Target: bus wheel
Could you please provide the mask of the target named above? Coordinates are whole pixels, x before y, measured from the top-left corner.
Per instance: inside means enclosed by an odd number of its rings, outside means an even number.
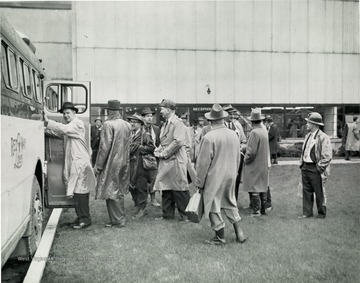
[[[29,225],[30,225],[30,234],[28,237],[29,255],[33,255],[38,247],[42,236],[43,228],[43,207],[42,203],[41,190],[37,178],[34,176],[32,188],[32,194],[31,213]]]

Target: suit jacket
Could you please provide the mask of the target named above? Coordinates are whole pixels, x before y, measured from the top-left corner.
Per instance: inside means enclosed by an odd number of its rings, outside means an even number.
[[[315,140],[310,151],[310,156],[311,160],[315,163],[319,174],[323,174],[325,177],[330,175],[330,162],[332,158],[332,147],[329,136],[328,136],[323,132],[319,129],[315,134],[314,138]],[[305,150],[306,143],[311,133],[308,133],[305,137],[305,141],[303,144],[301,157],[300,162],[300,167],[301,169],[304,163],[303,159],[303,155]]]
[[[96,150],[98,150],[100,142],[100,135],[102,127],[101,125],[99,128],[95,125],[94,125],[92,126],[91,127],[91,147],[93,151]]]
[[[160,128],[158,126],[154,125],[149,125],[148,127],[144,126],[144,130],[150,134],[151,137],[152,135],[152,130],[155,134],[155,140],[153,140],[154,143],[157,148],[160,144]]]

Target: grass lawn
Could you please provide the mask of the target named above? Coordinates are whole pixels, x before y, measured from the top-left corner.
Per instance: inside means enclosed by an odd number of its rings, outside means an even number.
[[[204,219],[200,224],[180,224],[175,221],[158,221],[153,218],[161,216],[161,208],[148,207],[149,214],[140,220],[133,220],[130,215],[133,205],[129,194],[126,198],[127,227],[122,229],[114,228],[103,228],[108,219],[105,202],[92,200],[90,204],[93,225],[86,230],[76,231],[65,224],[75,219],[75,213],[73,209],[63,212],[59,226],[42,282],[352,282],[360,282],[360,219],[359,215],[360,191],[360,164],[347,164],[345,165],[332,165],[331,177],[326,185],[328,214],[326,219],[296,219],[302,212],[302,200],[297,197],[297,187],[301,170],[296,166],[274,166],[271,170],[271,185],[274,210],[268,215],[254,218],[249,217],[251,211],[240,209],[242,227],[248,239],[245,244],[236,244],[233,227],[226,221],[225,236],[228,244],[221,247],[205,245],[202,241],[213,237],[213,232]],[[239,207],[245,207],[249,201],[247,193],[240,192]]]

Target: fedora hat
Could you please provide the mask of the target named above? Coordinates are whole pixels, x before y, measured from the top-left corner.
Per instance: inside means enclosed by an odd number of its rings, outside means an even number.
[[[259,108],[254,108],[256,109],[252,109],[251,114],[251,116],[247,118],[251,121],[257,121],[264,120],[265,118],[261,113],[261,109]]]
[[[233,108],[231,104],[228,104],[223,106],[223,110],[229,113],[232,112],[236,111],[237,110]]]
[[[273,122],[273,118],[272,120],[271,116],[268,115],[268,117],[267,115],[265,120],[268,122]]]
[[[166,99],[163,99],[161,103],[159,105],[160,107],[164,107],[174,110],[176,109],[176,103],[174,101]]]
[[[116,100],[109,100],[108,103],[108,105],[107,109],[110,110],[119,110],[121,109],[120,105],[120,101]]]
[[[202,116],[197,119],[199,121],[205,121],[205,120]]]
[[[143,109],[141,114],[144,115],[142,116],[149,114],[154,114],[155,112],[156,111],[152,111],[150,107],[146,107],[144,108]]]
[[[72,102],[64,102],[61,109],[59,110],[58,111],[58,112],[63,113],[64,110],[69,109],[73,110],[77,113],[78,113],[78,109],[76,108]]]
[[[228,116],[228,114],[219,104],[215,103],[212,107],[211,111],[204,114],[205,118],[208,120],[217,120],[222,119]]]
[[[321,126],[325,126],[324,125],[322,121],[322,116],[317,112],[313,112],[308,115],[308,118],[305,118],[306,121],[311,123],[314,124]]]
[[[143,125],[144,123],[144,119],[143,121],[142,115],[141,117],[138,113],[134,113],[133,115],[128,117],[129,120],[136,120],[142,123]]]
[[[102,123],[102,120],[100,116],[99,116],[97,117],[96,117],[94,121],[97,122],[95,121],[100,120]]]

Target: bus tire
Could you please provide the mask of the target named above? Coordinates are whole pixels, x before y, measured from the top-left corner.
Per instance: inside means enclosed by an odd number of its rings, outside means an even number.
[[[29,256],[33,256],[39,246],[42,235],[43,229],[43,206],[40,186],[38,181],[36,177],[34,176],[32,187],[32,199],[30,211],[29,231],[30,231],[28,238]]]

